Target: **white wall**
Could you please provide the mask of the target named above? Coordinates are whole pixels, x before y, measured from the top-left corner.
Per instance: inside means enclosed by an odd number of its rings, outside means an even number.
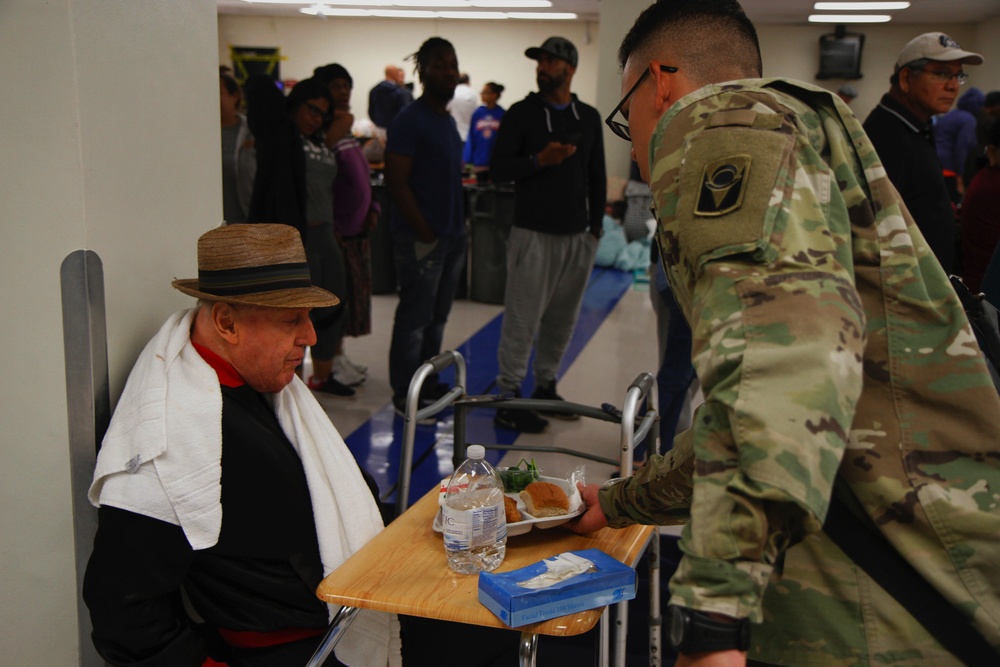
[[[81,657],[77,639],[76,590],[59,270],[65,256],[84,247],[100,254],[105,269],[112,399],[116,399],[138,351],[167,314],[192,300],[169,288],[171,278],[196,275],[195,238],[221,219],[219,168],[218,90],[216,81],[217,21],[214,0],[175,0],[169,3],[126,0],[5,0],[0,6],[0,78],[6,90],[0,98],[0,306],[0,407],[0,663],[10,666],[95,664]]]
[[[500,104],[506,108],[537,88],[535,84],[535,62],[523,56],[527,48],[540,45],[548,36],[558,35],[569,39],[578,48],[580,60],[572,88],[583,101],[594,104],[598,50],[597,23],[574,21],[543,22],[535,21],[503,21],[503,27],[492,21],[425,20],[400,21],[391,19],[330,17],[272,18],[237,15],[219,15],[219,64],[231,65],[229,46],[280,47],[284,59],[281,63],[281,79],[302,79],[310,76],[315,67],[336,61],[346,67],[354,80],[353,111],[357,118],[367,117],[367,92],[384,78],[384,68],[388,63],[403,67],[409,80],[414,82],[419,97],[419,83],[413,73],[413,62],[403,60],[416,51],[428,37],[439,36],[450,41],[455,47],[461,71],[469,73],[472,87],[477,91],[489,80],[506,86]]]
[[[1000,32],[1000,15],[975,26],[973,42],[976,46],[976,51],[984,55],[985,61],[984,66],[968,68],[973,77],[969,85],[975,85],[985,92],[1000,90],[1000,39],[996,39]]]
[[[309,77],[316,66],[338,61],[351,72],[355,84],[353,111],[358,118],[367,115],[367,91],[383,78],[384,65],[391,63],[403,66],[412,81],[412,65],[403,61],[428,37],[439,35],[455,44],[461,70],[470,73],[474,89],[491,79],[507,87],[500,104],[508,106],[535,89],[534,63],[523,56],[524,50],[555,34],[571,39],[580,51],[580,64],[572,86],[582,100],[596,106],[605,115],[614,107],[620,96],[616,55],[620,41],[649,0],[622,0],[601,3],[601,26],[591,22],[470,21],[321,18],[271,18],[224,14],[219,17],[219,63],[230,65],[229,46],[280,47],[285,58],[280,67],[284,80]],[[851,27],[851,32],[862,32],[866,37],[862,60],[863,79],[849,82],[861,93],[851,106],[863,120],[886,90],[897,52],[914,36],[929,31],[945,31],[965,48],[985,53],[988,63],[981,68],[969,67],[970,83],[984,90],[1000,89],[1000,45],[995,38],[1000,25],[1000,16],[980,25],[878,25]],[[833,31],[830,26],[758,25],[765,75],[793,78],[836,90],[845,80],[817,80],[819,36]],[[628,171],[628,149],[611,142],[621,141],[605,132],[609,175],[626,176]]]

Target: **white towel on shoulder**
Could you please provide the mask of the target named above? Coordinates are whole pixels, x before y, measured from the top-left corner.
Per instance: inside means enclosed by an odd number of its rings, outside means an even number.
[[[216,372],[190,344],[190,331],[197,308],[173,314],[141,353],[129,377],[99,454],[89,498],[95,506],[110,505],[181,526],[194,550],[209,548],[217,542],[221,528],[222,395]],[[324,573],[328,574],[384,528],[376,504],[351,453],[326,414],[301,380],[296,377],[284,390],[272,396],[280,425],[302,459],[311,498]],[[398,622],[395,615],[364,611],[358,614],[336,649],[338,660],[353,667],[378,667],[401,664]]]

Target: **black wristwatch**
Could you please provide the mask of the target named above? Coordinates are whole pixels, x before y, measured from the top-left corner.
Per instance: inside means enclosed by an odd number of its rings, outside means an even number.
[[[678,653],[696,653],[736,649],[743,651],[749,650],[750,640],[750,624],[748,619],[734,619],[730,621],[716,620],[706,613],[672,605],[667,608],[669,645]]]

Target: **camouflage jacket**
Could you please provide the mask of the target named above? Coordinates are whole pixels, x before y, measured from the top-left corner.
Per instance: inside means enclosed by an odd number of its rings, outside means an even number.
[[[836,474],[842,475],[882,534],[955,606],[940,613],[963,613],[995,648],[1000,645],[1000,404],[957,296],[890,182],[859,122],[842,102],[819,88],[782,80],[754,80],[708,86],[678,101],[661,119],[650,144],[651,177],[662,262],[693,333],[692,356],[706,399],[696,412],[694,424],[666,457],[653,457],[635,476],[602,490],[599,500],[612,525],[686,522],[680,544],[685,555],[671,581],[673,603],[755,621],[750,659],[785,665],[952,664],[956,662],[904,609],[861,571],[821,532]]]

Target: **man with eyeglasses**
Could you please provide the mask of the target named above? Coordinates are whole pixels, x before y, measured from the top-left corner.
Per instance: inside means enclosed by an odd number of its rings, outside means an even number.
[[[999,400],[958,298],[937,261],[927,261],[922,237],[887,178],[857,118],[836,94],[798,81],[762,78],[757,32],[736,0],[661,0],[642,13],[619,47],[623,99],[607,122],[617,135],[630,139],[634,156],[653,193],[661,261],[692,333],[692,357],[706,399],[668,454],[652,456],[633,476],[580,488],[588,510],[568,525],[579,533],[634,524],[685,524],[679,544],[683,556],[672,578],[665,631],[678,657],[676,665],[753,665],[995,664],[1000,644],[1000,580],[994,574],[1000,550]],[[864,568],[865,556],[883,544],[878,566],[913,573],[913,591],[926,589],[933,602],[912,612],[882,587],[887,577]],[[969,633],[959,646],[921,615],[924,609]]]
[[[982,55],[962,50],[956,42],[943,32],[924,33],[910,41],[898,54],[894,72],[890,78],[890,89],[865,121],[864,128],[874,145],[891,181],[898,191],[922,233],[930,249],[948,274],[956,271],[956,230],[955,213],[932,136],[932,117],[949,111],[958,96],[960,87],[968,80],[962,65],[979,65],[983,63]]]

